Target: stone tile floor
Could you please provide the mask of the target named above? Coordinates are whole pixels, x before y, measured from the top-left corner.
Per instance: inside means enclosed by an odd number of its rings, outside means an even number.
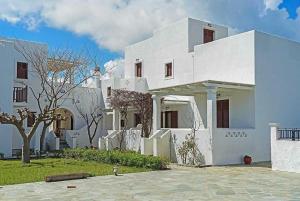
[[[232,166],[220,167],[198,168],[189,168],[173,166],[172,170],[130,174],[119,176],[105,176],[95,177],[84,180],[78,180],[50,183],[41,182],[35,183],[6,186],[0,188],[0,200],[6,201],[19,200],[26,201],[47,200],[60,201],[65,200],[69,201],[82,200],[90,201],[95,200],[127,200],[131,201],[164,200],[206,200],[247,201],[251,200],[284,201],[288,200],[295,201],[300,201],[300,174],[274,171],[267,167],[258,167]],[[73,184],[77,188],[71,189],[66,187]]]

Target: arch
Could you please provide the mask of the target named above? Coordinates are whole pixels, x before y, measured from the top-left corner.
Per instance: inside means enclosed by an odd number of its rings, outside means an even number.
[[[62,118],[57,120],[53,122],[53,129],[55,133],[57,136],[61,135],[63,130],[73,130],[74,128],[74,116],[72,112],[68,109],[64,108],[57,108],[55,112],[56,115],[60,115]]]

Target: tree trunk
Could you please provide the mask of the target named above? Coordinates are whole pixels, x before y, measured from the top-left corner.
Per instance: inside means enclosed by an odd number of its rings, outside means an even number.
[[[44,149],[44,143],[46,135],[47,127],[49,127],[45,124],[44,123],[43,127],[40,139],[40,151],[43,151]]]
[[[23,139],[22,155],[22,162],[25,163],[30,163],[30,141],[27,139]]]

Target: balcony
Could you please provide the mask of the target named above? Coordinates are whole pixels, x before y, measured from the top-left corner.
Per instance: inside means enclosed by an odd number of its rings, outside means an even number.
[[[23,102],[27,103],[27,98],[28,90],[27,86],[25,87],[14,87],[13,90],[13,102],[16,103],[25,103]]]

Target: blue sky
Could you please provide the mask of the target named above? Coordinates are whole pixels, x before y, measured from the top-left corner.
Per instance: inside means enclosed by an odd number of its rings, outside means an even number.
[[[122,53],[109,51],[108,49],[102,48],[97,45],[93,40],[86,36],[80,36],[71,32],[60,29],[50,28],[44,25],[39,26],[39,28],[35,30],[29,30],[21,23],[16,24],[12,24],[8,22],[0,20],[0,36],[5,37],[12,38],[16,38],[25,40],[34,41],[45,43],[48,43],[49,49],[56,48],[62,48],[67,47],[75,50],[80,49],[87,47],[93,52],[93,55],[97,55],[97,57],[102,67],[107,61],[116,59],[117,58],[122,57]]]
[[[287,10],[289,14],[289,18],[294,19],[298,18],[296,17],[298,16],[296,11],[299,6],[300,8],[300,0],[284,0],[279,6],[280,9],[284,9],[283,8],[287,9]]]
[[[187,1],[183,0],[174,0],[170,1],[160,0],[121,0],[117,1],[105,0],[54,0],[50,1],[30,0],[23,1],[15,0],[0,0],[0,36],[42,42],[48,44],[50,48],[69,47],[75,50],[84,47],[90,48],[94,54],[97,54],[102,66],[109,61],[124,57],[123,51],[126,46],[151,36],[153,30],[187,16],[205,20],[230,27],[230,31],[233,33],[243,32],[251,29],[256,29],[289,38],[293,40],[300,41],[300,17],[298,17],[297,10],[300,6],[300,0],[209,0],[191,0]]]

